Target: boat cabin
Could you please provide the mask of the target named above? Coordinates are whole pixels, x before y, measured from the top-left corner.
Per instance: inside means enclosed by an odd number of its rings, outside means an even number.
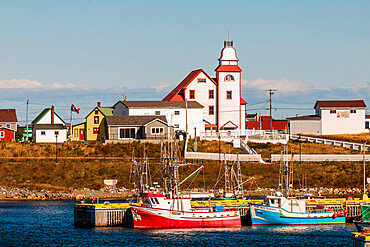
[[[168,198],[163,194],[158,194],[144,193],[139,196],[142,198],[143,204],[144,207],[148,207],[165,209],[179,211],[190,211],[191,209],[191,198]]]
[[[272,195],[268,195],[264,197],[264,204],[272,207],[276,207],[284,209],[287,211],[292,212],[298,212],[302,213],[306,212],[305,200],[303,199],[289,198],[284,197],[280,192],[276,192],[276,193]]]

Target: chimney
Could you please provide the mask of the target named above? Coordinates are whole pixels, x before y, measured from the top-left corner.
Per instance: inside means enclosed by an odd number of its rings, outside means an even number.
[[[97,107],[101,107],[101,102],[97,102]]]
[[[54,105],[52,105],[51,110],[51,124],[54,124]]]

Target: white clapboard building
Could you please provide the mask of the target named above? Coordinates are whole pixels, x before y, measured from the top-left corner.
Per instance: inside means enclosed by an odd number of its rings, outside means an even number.
[[[288,118],[288,126],[290,134],[296,134],[300,133],[305,134],[323,135],[338,134],[354,134],[366,132],[365,111],[367,107],[363,100],[335,100],[321,101],[322,100],[316,102],[314,107],[316,115],[300,116]]]
[[[53,106],[50,108],[45,108],[32,122],[32,130],[33,142],[42,143],[47,143],[56,142],[61,143],[67,141],[67,128],[63,120],[55,111]]]
[[[192,138],[196,135],[199,136],[199,133],[204,131],[203,114],[203,106],[197,102],[193,101],[122,101],[118,101],[113,107],[113,115],[116,116],[165,116],[169,127],[173,127],[174,131],[180,131],[178,130],[186,131],[186,129]]]
[[[211,77],[202,69],[195,70],[189,73],[162,101],[194,101],[199,102],[203,107],[203,115],[201,119],[204,129],[208,131],[210,130],[224,132],[233,132],[239,134],[244,134],[245,128],[246,103],[241,97],[241,73],[242,71],[238,65],[238,58],[232,41],[225,41],[219,60],[219,65],[215,70],[216,74],[215,77]]]

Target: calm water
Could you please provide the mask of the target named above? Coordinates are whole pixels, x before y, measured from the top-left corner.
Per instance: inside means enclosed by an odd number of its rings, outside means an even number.
[[[140,230],[112,227],[85,229],[73,227],[73,202],[55,201],[57,202],[42,201],[40,202],[0,202],[0,246],[197,246],[314,246],[351,246],[350,232],[355,230],[354,225],[338,226],[296,226],[264,227],[248,227],[225,229],[176,229],[154,230]]]

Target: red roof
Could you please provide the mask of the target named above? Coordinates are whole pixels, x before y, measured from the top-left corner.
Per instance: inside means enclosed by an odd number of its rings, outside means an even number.
[[[164,101],[184,101],[183,94],[181,94],[181,90],[186,88],[194,79],[196,77],[202,72],[216,85],[218,84],[206,73],[201,69],[200,69],[190,72],[188,75],[183,81],[167,95],[163,100]]]
[[[330,101],[317,101],[314,107],[315,109],[317,105],[318,106],[321,108],[366,108],[366,105],[363,100],[334,100]]]
[[[15,109],[0,109],[0,122],[5,123],[13,123],[18,122],[17,118],[16,111]]]
[[[270,130],[270,121],[263,120],[265,121],[246,121],[246,129],[265,130]],[[287,120],[273,120],[272,123],[272,129],[275,130],[286,130],[287,128]]]
[[[217,124],[212,124],[212,129],[217,129]],[[205,126],[205,128],[210,129],[210,125],[206,123]]]
[[[318,115],[308,115],[304,116],[300,116],[287,118],[290,119],[298,120],[301,119],[320,119],[322,118]]]
[[[368,119],[370,118],[370,115],[365,115],[365,118]]]
[[[242,71],[238,65],[219,65],[215,70],[215,71],[220,72],[220,71],[223,72],[240,72]]]
[[[247,103],[244,99],[240,98],[241,105],[246,105]]]

